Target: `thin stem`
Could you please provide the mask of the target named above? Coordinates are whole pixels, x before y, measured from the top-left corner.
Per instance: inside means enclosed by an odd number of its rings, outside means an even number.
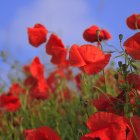
[[[137,135],[133,124],[131,118],[130,119],[130,123],[133,130],[134,134],[136,138],[136,140],[140,140],[139,139]]]
[[[103,68],[103,74],[105,87],[105,91],[107,94],[107,85],[106,81],[105,72]],[[98,41],[100,45],[102,51],[103,51],[103,47],[99,38],[100,30],[99,33],[97,35]]]

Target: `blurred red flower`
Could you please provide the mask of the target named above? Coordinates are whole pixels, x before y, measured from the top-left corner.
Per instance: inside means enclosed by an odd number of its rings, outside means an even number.
[[[104,54],[103,51],[96,47],[92,45],[83,45],[79,47],[78,45],[74,44],[70,49],[69,59],[70,63],[72,66],[76,66],[80,68],[85,72],[88,74],[95,74],[101,71],[108,63],[110,59],[111,55],[112,54]]]
[[[82,73],[78,73],[74,78],[76,82],[76,85],[78,89],[81,89],[82,83]]]
[[[105,93],[103,93],[105,94],[101,93],[98,98],[94,99],[93,101],[93,105],[100,111],[105,111],[114,113],[115,112],[114,103],[115,105],[114,98],[113,97]]]
[[[30,72],[33,77],[37,78],[37,79],[45,77],[44,76],[44,68],[43,64],[41,64],[39,57],[35,57],[32,62],[30,66]]]
[[[44,126],[34,129],[29,130],[25,130],[24,133],[26,140],[60,140],[60,138],[56,132],[55,133],[53,129],[46,126]]]
[[[133,128],[130,122],[130,119],[125,118],[111,113],[103,112],[99,112],[94,114],[88,119],[87,124],[87,125],[91,132],[81,137],[81,140],[135,140],[137,136],[137,140],[138,139],[140,138],[140,131],[139,126],[138,128],[140,122],[140,118],[135,116],[132,118],[131,118],[134,128],[136,128],[134,134]]]
[[[65,75],[62,69],[56,69],[56,70],[50,73],[47,79],[46,79],[49,86],[51,88],[52,92],[56,92],[54,91],[56,90],[58,81],[60,81],[65,78]]]
[[[28,31],[28,36],[29,42],[32,46],[37,47],[39,47],[42,43],[46,42],[46,36],[48,32],[47,30],[43,25],[39,24],[35,24],[33,28],[29,28],[27,29]]]
[[[111,39],[111,35],[110,34],[107,30],[103,29],[100,29],[98,26],[94,25],[90,27],[85,30],[83,34],[83,38],[87,41],[92,43],[93,42],[98,42],[100,39],[100,41],[105,40]],[[99,31],[99,36],[97,35],[97,31]]]
[[[126,50],[127,54],[129,54],[132,58],[136,60],[140,60],[140,32],[139,32],[135,34],[129,38],[124,42],[124,46]]]
[[[43,99],[43,100],[48,98],[49,96],[49,89],[50,89],[44,76],[44,66],[40,61],[39,57],[35,57],[32,62],[30,66],[29,67],[29,72],[28,70],[29,75],[27,75],[27,77],[24,82],[24,83],[29,89],[29,93],[30,97],[37,99]]]
[[[25,94],[25,91],[23,87],[17,83],[13,83],[9,90],[8,94],[11,95],[19,96],[21,94]]]
[[[1,109],[9,112],[13,112],[17,111],[20,107],[20,101],[18,97],[13,95],[2,94],[0,97],[0,107]]]
[[[130,87],[134,88],[135,89],[140,91],[140,75],[134,74],[128,74],[126,79],[127,81],[130,85]]]
[[[41,79],[38,80],[31,76],[30,76],[26,78],[24,82],[25,86],[27,86],[29,89],[29,96],[36,99],[40,99],[44,100],[48,98],[49,96],[49,89],[50,89],[48,85],[46,80],[41,78]]]
[[[136,30],[136,29],[140,29],[140,14],[133,14],[127,18],[126,21],[127,26],[131,29]]]
[[[61,39],[56,35],[55,34],[51,34],[51,35],[46,45],[46,53],[52,56],[51,61],[53,64],[59,65],[63,64],[67,62],[66,58],[67,52],[67,50],[64,45]]]

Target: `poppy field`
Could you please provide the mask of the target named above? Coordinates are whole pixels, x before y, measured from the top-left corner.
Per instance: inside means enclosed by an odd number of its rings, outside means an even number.
[[[100,28],[100,25],[92,25],[84,30],[82,36],[87,43],[78,45],[73,42],[68,48],[59,36],[40,23],[35,23],[34,27],[27,27],[28,43],[35,49],[42,47],[44,52],[51,57],[50,63],[54,68],[48,71],[48,66],[41,61],[40,56],[37,56],[32,59],[31,63],[22,66],[21,71],[24,76],[21,80],[13,80],[7,92],[3,91],[3,87],[0,87],[0,140],[140,140],[140,66],[139,62],[140,58],[140,14],[133,14],[128,16],[124,22],[128,28],[128,30],[133,30],[135,33],[125,40],[124,41],[123,34],[118,34],[119,49],[105,50],[108,40],[112,39],[112,36],[108,30]],[[117,65],[113,66],[113,61],[116,61]]]

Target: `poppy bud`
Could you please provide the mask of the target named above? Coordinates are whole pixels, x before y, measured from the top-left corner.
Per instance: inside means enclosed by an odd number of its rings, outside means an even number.
[[[119,34],[119,36],[120,42],[121,42],[123,38],[123,34]]]
[[[119,67],[122,67],[122,61],[119,61],[118,63]]]

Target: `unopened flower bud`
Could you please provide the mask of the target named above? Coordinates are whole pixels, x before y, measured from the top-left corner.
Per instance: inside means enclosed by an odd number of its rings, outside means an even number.
[[[119,61],[118,63],[119,67],[122,67],[122,61]]]
[[[123,34],[119,34],[119,38],[121,42],[123,38]]]

